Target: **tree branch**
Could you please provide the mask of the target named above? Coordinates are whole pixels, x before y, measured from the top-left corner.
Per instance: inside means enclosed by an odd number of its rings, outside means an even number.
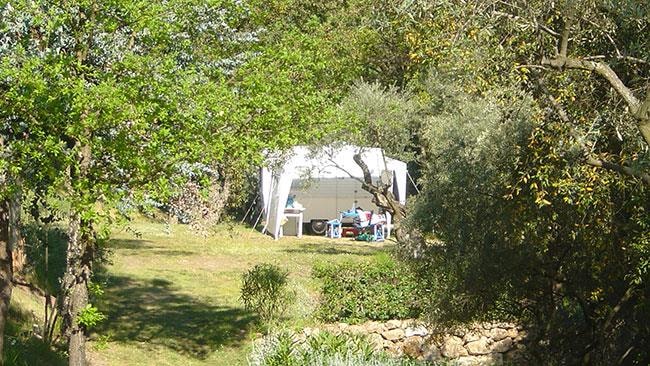
[[[637,126],[643,138],[648,146],[650,146],[650,92],[642,105],[632,91],[621,80],[608,64],[601,62],[590,61],[587,59],[572,58],[567,56],[570,31],[573,20],[573,13],[574,9],[569,9],[570,13],[565,16],[565,20],[561,35],[559,50],[556,56],[551,59],[544,57],[541,62],[541,65],[548,66],[561,70],[565,68],[585,70],[595,72],[606,80],[626,102],[631,113],[637,120]],[[620,52],[617,48],[617,52],[620,58]]]
[[[353,155],[353,159],[355,162],[361,169],[363,173],[363,179],[366,184],[372,184],[372,179],[370,171],[367,165],[363,160],[360,153],[356,153]]]
[[[636,63],[648,64],[648,61],[645,60],[640,58],[629,56],[620,55],[616,57],[619,59]]]
[[[623,83],[615,72],[606,63],[578,59],[561,56],[551,59],[543,58],[541,64],[545,66],[550,66],[557,69],[561,69],[565,68],[574,69],[586,70],[595,72],[607,80],[610,84],[624,99],[634,114],[639,107],[639,101],[628,87]]]
[[[613,88],[621,95],[626,102],[631,113],[637,120],[637,126],[643,138],[648,146],[650,146],[650,93],[647,94],[645,101],[641,104],[631,90],[625,85],[614,71],[606,63],[578,59],[560,56],[552,59],[543,58],[541,64],[546,66],[550,66],[557,69],[561,69],[566,68],[593,71],[608,81]]]
[[[615,171],[622,174],[638,178],[642,180],[645,184],[650,186],[650,175],[645,173],[639,172],[629,167],[616,164],[608,162],[603,160],[597,159],[591,156],[587,156],[586,161],[587,164],[596,167],[601,167],[610,170]]]
[[[562,107],[551,95],[547,94],[547,98],[557,112],[561,120],[566,123],[570,130],[570,134],[580,146],[585,157],[585,162],[589,165],[615,171],[621,174],[640,179],[646,184],[650,186],[650,174],[637,171],[627,166],[615,164],[595,157],[593,156],[589,147],[582,142],[582,140],[576,130],[574,129],[566,112]]]
[[[538,28],[556,38],[561,36],[560,34],[552,30],[546,26],[542,24],[537,24]]]
[[[333,165],[335,168],[339,169],[345,173],[351,178],[363,184],[364,183],[366,183],[362,179],[355,176],[347,170],[334,161],[334,159],[330,156],[328,159]]]
[[[570,29],[572,24],[572,18],[568,16],[565,20],[561,35],[560,45],[558,55],[559,53],[559,57],[561,57],[566,58],[567,54],[568,46],[568,42],[570,33]]]

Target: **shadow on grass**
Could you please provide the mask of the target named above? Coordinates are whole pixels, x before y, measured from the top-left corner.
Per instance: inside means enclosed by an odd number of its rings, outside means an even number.
[[[222,306],[204,302],[187,295],[177,293],[172,283],[164,279],[154,279],[150,281],[135,280],[127,277],[109,276],[105,278],[108,285],[100,305],[101,310],[109,317],[98,329],[99,333],[109,334],[112,340],[123,342],[144,342],[149,344],[162,346],[202,360],[221,346],[240,344],[247,337],[248,329],[257,320],[253,315],[240,309]]]
[[[160,249],[165,247],[159,245],[155,245],[152,241],[147,240],[135,239],[114,239],[110,241],[109,247],[116,249],[132,250],[153,249]]]
[[[286,249],[282,251],[289,253],[313,254],[336,255],[346,254],[350,255],[369,256],[386,249],[379,247],[370,247],[366,246],[362,247],[354,247],[351,243],[344,246],[323,246],[323,244],[299,244],[296,248]]]
[[[144,250],[146,253],[158,255],[177,256],[183,256],[196,255],[195,252],[180,250],[174,250],[166,249],[166,246],[156,245],[151,241],[146,240],[128,239],[122,239],[118,240],[111,240],[109,245],[112,249],[123,250],[131,250],[140,251]]]

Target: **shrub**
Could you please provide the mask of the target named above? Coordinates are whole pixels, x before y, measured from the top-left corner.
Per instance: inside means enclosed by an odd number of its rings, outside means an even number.
[[[294,294],[288,289],[288,271],[282,269],[275,265],[266,263],[262,263],[255,266],[243,275],[241,294],[241,300],[245,308],[250,311],[257,313],[262,321],[266,322],[279,318],[283,313],[295,298]]]
[[[325,332],[321,332],[308,338],[304,343],[298,343],[294,341],[294,335],[289,332],[279,332],[267,336],[260,342],[255,344],[249,359],[249,365],[254,366],[301,366],[305,365],[314,366],[411,366],[423,365],[415,361],[390,358],[385,353],[374,350],[370,342],[364,337],[360,335],[349,335],[345,334],[335,335]]]
[[[390,256],[384,255],[370,260],[358,262],[346,262],[338,264],[319,264],[314,269],[314,276],[322,280],[321,299],[318,315],[323,321],[344,321],[355,323],[370,320],[404,319],[418,316],[420,312],[419,300],[416,278],[407,266],[399,266]]]

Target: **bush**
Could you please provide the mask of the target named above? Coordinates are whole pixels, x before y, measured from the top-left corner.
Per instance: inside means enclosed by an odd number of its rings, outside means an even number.
[[[369,341],[361,335],[348,335],[344,334],[334,335],[323,331],[310,337],[303,344],[294,342],[294,335],[288,332],[279,332],[268,336],[254,346],[248,363],[253,366],[300,366],[304,365],[319,366],[413,366],[422,364],[415,361],[390,358],[385,353],[375,351]]]
[[[416,317],[420,314],[419,300],[416,278],[407,266],[400,266],[390,257],[386,255],[371,260],[359,262],[346,262],[339,264],[319,264],[314,269],[314,276],[322,280],[321,301],[317,315],[324,321],[343,321],[354,323],[370,320],[402,319]]]
[[[255,266],[243,275],[243,281],[240,297],[245,309],[257,313],[262,321],[267,322],[282,316],[287,307],[291,304],[295,297],[293,293],[288,289],[288,271],[282,269],[275,265],[266,263],[262,263]]]

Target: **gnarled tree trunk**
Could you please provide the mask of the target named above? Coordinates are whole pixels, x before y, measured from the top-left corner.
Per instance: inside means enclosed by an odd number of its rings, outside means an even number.
[[[406,212],[405,208],[396,198],[391,190],[391,185],[380,182],[377,184],[372,183],[372,177],[369,169],[359,152],[353,156],[353,160],[361,169],[363,173],[362,189],[363,189],[373,195],[373,203],[387,212],[391,214],[391,218],[394,229],[394,234],[397,240],[401,241],[403,237],[402,223],[406,216]]]

